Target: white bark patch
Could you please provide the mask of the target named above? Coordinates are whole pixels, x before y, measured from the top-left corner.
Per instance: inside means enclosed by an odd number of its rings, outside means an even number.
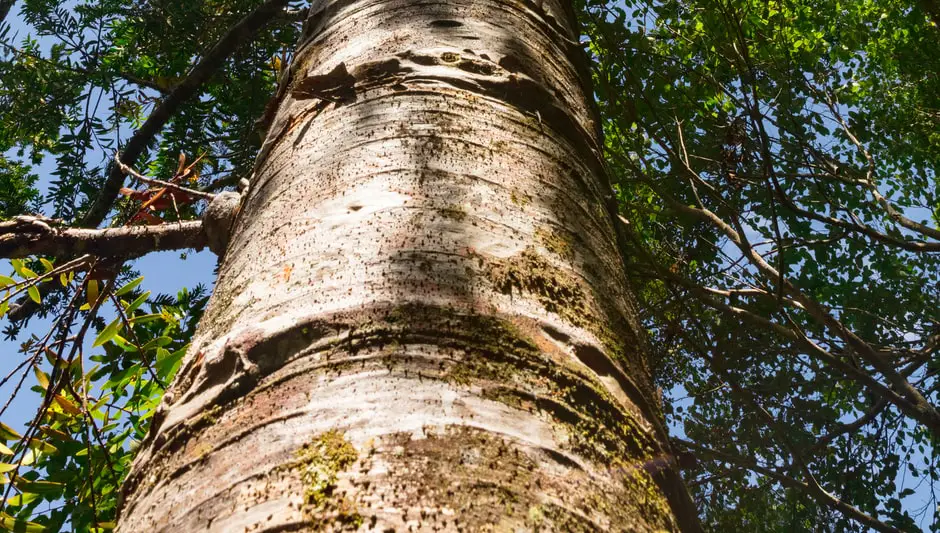
[[[343,196],[325,202],[308,212],[308,216],[316,223],[324,226],[329,231],[336,231],[344,227],[359,226],[376,213],[385,210],[399,208],[405,206],[410,197],[388,189],[388,185],[380,180],[376,180],[347,191]]]

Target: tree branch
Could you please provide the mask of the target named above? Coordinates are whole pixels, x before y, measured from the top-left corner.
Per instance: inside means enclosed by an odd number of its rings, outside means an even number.
[[[865,513],[854,506],[837,498],[825,490],[819,489],[770,468],[762,466],[755,459],[718,451],[688,440],[676,438],[672,440],[711,458],[744,467],[757,473],[762,474],[775,480],[786,486],[798,489],[810,495],[819,503],[837,510],[866,526],[884,532],[895,533],[899,530]]]
[[[91,254],[101,257],[119,257],[127,259],[141,256],[153,251],[184,249],[203,249],[207,244],[202,221],[189,221],[148,226],[130,226],[104,229],[62,228],[54,226],[55,221],[33,217],[18,217],[12,221],[0,223],[0,258],[21,258],[33,255],[67,257],[82,254]]]
[[[852,433],[860,429],[875,419],[882,413],[889,402],[886,398],[881,397],[875,403],[864,415],[852,422],[841,424],[822,437],[807,450],[813,453],[826,448],[833,441],[840,436],[848,433]]]
[[[199,87],[209,79],[239,45],[268,22],[281,14],[289,0],[268,0],[232,27],[203,57],[184,80],[179,83],[161,102],[140,128],[136,131],[123,148],[122,155],[123,163],[132,166],[157,134],[184,102],[196,94]],[[112,165],[98,196],[79,224],[84,227],[96,227],[104,220],[112,208],[121,188],[124,184],[125,172],[117,165]]]
[[[0,0],[0,23],[4,22],[5,19],[9,13],[15,2],[15,0]]]
[[[936,239],[940,239],[940,230],[924,225],[910,219],[894,208],[890,201],[880,193],[875,182],[876,167],[874,158],[870,152],[853,133],[847,122],[843,118],[830,94],[826,92],[826,98],[828,107],[845,134],[867,161],[868,167],[864,182],[872,196],[885,211],[889,217],[902,226],[919,234]]]
[[[890,389],[862,370],[843,361],[834,354],[826,350],[797,328],[791,328],[743,308],[730,305],[713,298],[714,293],[694,283],[657,266],[651,257],[647,256],[657,275],[666,281],[670,281],[685,288],[705,305],[734,317],[743,319],[771,330],[800,345],[807,350],[808,354],[815,357],[834,369],[840,370],[844,378],[853,380],[895,405],[908,416],[929,426],[930,419],[925,417],[918,407],[907,398]],[[642,251],[643,247],[637,246],[637,249]],[[625,224],[630,225],[623,218]]]
[[[125,173],[146,184],[157,187],[161,187],[181,193],[209,200],[213,199],[215,195],[211,193],[188,188],[169,182],[153,178],[149,178],[141,174],[122,162],[118,153],[115,153],[114,160],[115,164]]]

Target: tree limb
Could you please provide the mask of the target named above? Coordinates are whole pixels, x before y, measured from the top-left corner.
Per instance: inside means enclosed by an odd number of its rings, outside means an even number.
[[[902,226],[919,234],[936,239],[940,239],[940,231],[912,220],[896,210],[889,200],[881,194],[875,182],[876,166],[874,158],[870,152],[853,133],[849,125],[843,118],[831,96],[826,92],[826,98],[828,107],[845,134],[867,161],[868,166],[864,182],[872,196],[885,211],[889,217]]]
[[[895,405],[908,416],[929,426],[931,421],[910,400],[879,382],[868,373],[842,360],[822,347],[797,328],[791,328],[743,308],[727,304],[713,298],[714,294],[690,281],[657,267],[651,259],[650,264],[654,267],[657,275],[666,280],[677,284],[687,289],[691,295],[695,297],[705,305],[734,317],[743,319],[769,329],[802,346],[809,355],[814,356],[829,366],[842,372],[842,377],[853,380]],[[640,246],[637,250],[643,250]]]
[[[9,13],[13,6],[16,0],[0,0],[0,23],[4,22],[5,19]]]
[[[141,256],[153,251],[184,249],[203,249],[207,244],[202,221],[189,221],[147,226],[131,226],[102,229],[93,229],[58,227],[50,224],[51,220],[34,217],[18,217],[12,221],[0,224],[0,258],[21,258],[33,255],[67,257],[82,254],[91,254],[101,257],[119,257],[127,259]]]
[[[882,413],[889,402],[886,398],[881,397],[875,403],[864,415],[852,422],[841,424],[819,439],[807,450],[814,453],[819,450],[825,449],[833,441],[840,436],[848,433],[852,433],[860,429],[875,419]]]

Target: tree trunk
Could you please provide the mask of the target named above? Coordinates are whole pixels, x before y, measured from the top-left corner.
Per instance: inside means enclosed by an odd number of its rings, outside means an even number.
[[[123,531],[276,531],[336,529],[401,530],[693,530],[697,524],[667,447],[618,247],[586,64],[571,6],[562,0],[328,0],[314,3],[289,79],[220,269],[216,290],[176,382],[166,396],[127,481],[119,528]]]

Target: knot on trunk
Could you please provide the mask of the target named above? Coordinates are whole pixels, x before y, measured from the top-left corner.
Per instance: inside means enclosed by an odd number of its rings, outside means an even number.
[[[229,241],[233,223],[241,205],[241,195],[234,192],[223,192],[216,195],[203,213],[202,220],[209,247],[211,251],[221,257],[224,253]]]

